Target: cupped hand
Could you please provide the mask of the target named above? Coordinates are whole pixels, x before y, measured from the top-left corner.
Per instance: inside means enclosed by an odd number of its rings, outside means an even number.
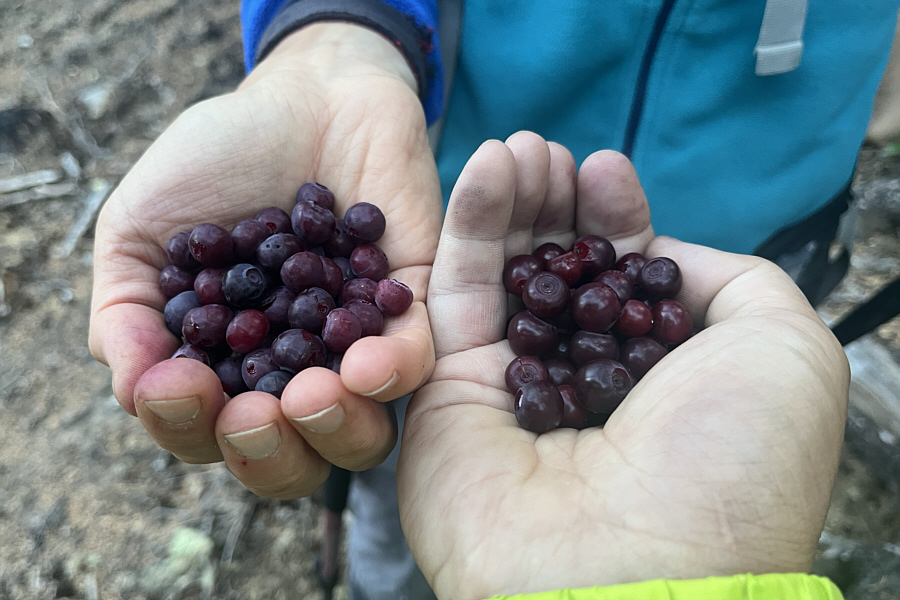
[[[380,35],[353,24],[325,23],[308,26],[285,40],[258,66],[236,92],[198,104],[185,112],[151,147],[119,185],[99,217],[96,234],[90,344],[94,356],[111,367],[115,394],[126,411],[137,415],[157,443],[188,463],[225,460],[230,470],[250,489],[267,496],[294,497],[311,493],[326,477],[331,463],[354,470],[380,463],[396,442],[396,422],[386,402],[412,391],[428,377],[434,364],[433,347],[424,301],[442,215],[439,184],[413,76],[402,55]],[[364,201],[378,205],[387,217],[387,232],[378,243],[389,257],[391,276],[411,286],[416,301],[405,314],[386,320],[384,335],[360,340],[345,354],[340,376],[324,368],[305,369],[292,379],[280,402],[273,396],[253,391],[228,400],[212,370],[196,360],[169,359],[180,343],[166,328],[162,313],[166,300],[158,288],[159,272],[166,263],[165,246],[172,236],[207,221],[227,228],[269,206],[279,206],[290,214],[298,187],[315,180],[335,192],[339,217],[353,203]]]
[[[474,600],[490,596],[668,578],[689,578],[746,573],[805,571],[810,567],[824,519],[837,466],[847,400],[849,373],[842,349],[790,279],[772,264],[753,257],[729,254],[653,235],[646,201],[632,166],[619,153],[599,152],[586,159],[576,178],[574,160],[565,150],[532,134],[517,134],[505,143],[487,141],[471,158],[451,195],[427,298],[438,360],[431,380],[412,397],[403,434],[398,479],[401,519],[411,550],[439,598]],[[504,369],[514,356],[505,340],[506,296],[500,280],[505,260],[550,240],[566,247],[582,233],[608,236],[620,254],[634,251],[671,257],[681,266],[685,283],[679,298],[705,329],[669,354],[640,381],[602,429],[558,429],[538,436],[519,427],[513,413],[513,397],[504,387]]]

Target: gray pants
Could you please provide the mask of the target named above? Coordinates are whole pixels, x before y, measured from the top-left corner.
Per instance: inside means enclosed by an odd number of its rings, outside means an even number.
[[[348,563],[350,596],[352,600],[436,600],[434,595],[412,557],[401,529],[398,509],[396,487],[396,472],[400,441],[381,465],[367,471],[353,474],[348,503],[354,518],[348,534]],[[393,402],[401,433],[409,395]]]

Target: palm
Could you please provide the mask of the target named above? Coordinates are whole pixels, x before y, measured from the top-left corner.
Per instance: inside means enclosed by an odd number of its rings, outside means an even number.
[[[411,548],[440,596],[480,599],[494,594],[589,586],[664,577],[693,577],[749,571],[808,569],[826,509],[839,446],[846,375],[841,369],[823,370],[820,345],[827,333],[785,277],[767,264],[661,238],[654,241],[648,226],[612,219],[600,233],[615,239],[620,252],[637,250],[675,258],[686,272],[685,303],[710,326],[664,360],[638,385],[602,430],[559,430],[538,437],[518,427],[512,414],[512,396],[504,389],[503,372],[513,355],[503,337],[503,314],[475,322],[454,320],[454,307],[466,294],[445,272],[452,261],[442,237],[430,300],[435,333],[439,358],[432,381],[416,394],[407,417],[400,474],[401,512]],[[481,297],[493,297],[494,307],[503,304],[498,270],[504,257],[495,243],[492,268],[485,268]],[[616,213],[608,190],[597,192],[579,184],[578,204],[591,203],[595,213]],[[451,227],[479,229],[483,241],[486,213],[479,220],[447,214]],[[504,202],[494,201],[494,222],[503,225]],[[469,327],[467,337],[453,332],[447,345],[442,330]],[[511,219],[524,208],[517,192]],[[465,174],[457,189],[460,196],[467,192]],[[467,169],[479,170],[477,154]],[[840,364],[832,346],[826,356]]]
[[[364,200],[381,207],[389,226],[379,244],[389,257],[393,276],[412,287],[417,301],[406,314],[388,321],[383,337],[363,339],[344,356],[341,378],[317,368],[303,374],[304,386],[322,392],[310,402],[363,402],[359,395],[395,383],[370,396],[382,402],[409,392],[431,373],[431,337],[423,302],[442,216],[439,185],[418,98],[402,81],[375,72],[322,83],[317,73],[295,73],[276,82],[251,80],[240,91],[196,105],[180,117],[150,149],[118,188],[98,219],[91,335],[92,351],[112,367],[115,394],[128,412],[137,412],[159,443],[190,463],[222,460],[221,435],[230,429],[251,429],[254,419],[278,421],[283,452],[294,452],[293,463],[238,474],[244,483],[266,495],[293,496],[311,492],[326,474],[329,451],[350,468],[363,468],[380,461],[393,444],[392,419],[384,407],[348,409],[359,428],[377,432],[356,446],[305,439],[288,429],[277,400],[271,397],[265,408],[240,409],[233,399],[226,410],[211,369],[193,361],[165,361],[179,344],[162,323],[164,301],[157,284],[160,269],[166,264],[164,246],[173,235],[206,221],[228,228],[266,207],[276,205],[290,213],[298,187],[308,181],[318,181],[335,192],[338,216],[351,204]],[[177,431],[142,412],[134,390],[143,398],[200,396],[203,409],[188,431]],[[310,394],[293,393],[283,407],[301,411]],[[223,426],[219,412],[239,414]],[[298,477],[300,467],[311,472]]]

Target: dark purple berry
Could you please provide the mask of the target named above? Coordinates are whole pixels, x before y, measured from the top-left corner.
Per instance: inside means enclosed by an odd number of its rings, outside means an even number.
[[[607,359],[601,359],[587,364],[581,367],[576,374],[574,387],[579,400],[584,407],[593,413],[611,414],[619,405],[634,385],[634,381],[629,373],[622,364],[616,361]]]
[[[353,250],[356,246],[356,241],[350,235],[343,219],[335,217],[333,229],[329,238],[323,245],[326,254],[332,257],[340,257],[349,258]]]
[[[277,207],[268,207],[258,212],[254,219],[263,223],[267,226],[271,234],[288,233],[292,233],[291,222],[290,216],[283,210]]]
[[[518,356],[529,355],[538,356],[543,355],[556,346],[558,338],[556,327],[540,319],[528,311],[523,311],[513,316],[507,328],[507,337],[512,351]]]
[[[240,312],[231,320],[226,331],[226,342],[233,351],[240,354],[246,354],[262,345],[269,331],[269,322],[265,315],[258,310],[248,309]]]
[[[658,257],[647,260],[640,273],[640,284],[646,298],[651,301],[675,298],[681,289],[682,277],[679,267],[672,259],[665,257]]]
[[[234,249],[230,233],[220,226],[209,223],[199,225],[192,230],[188,241],[188,245],[192,256],[202,265],[206,267],[219,267],[226,266],[234,260]]]
[[[526,282],[522,291],[522,299],[528,310],[538,317],[547,318],[560,314],[567,308],[570,296],[570,290],[565,281],[558,275],[544,271],[531,276]]]
[[[189,244],[190,232],[180,232],[171,238],[167,245],[166,253],[169,262],[173,265],[185,270],[191,271],[200,267],[200,263],[193,257],[190,251]]]
[[[613,289],[603,283],[588,283],[578,288],[573,292],[570,305],[572,316],[580,328],[591,332],[602,333],[608,330],[619,316],[621,305],[617,294]]]
[[[634,299],[630,299],[623,305],[621,313],[615,324],[615,329],[618,334],[631,338],[643,336],[649,332],[653,326],[653,318],[651,310],[644,302]]]
[[[374,305],[363,300],[355,299],[341,305],[355,314],[361,323],[361,337],[374,336],[380,335],[383,329],[384,319],[382,312]]]
[[[256,251],[260,243],[273,234],[266,224],[257,220],[248,219],[238,222],[231,231],[231,235],[236,255],[239,261],[249,261],[254,259],[256,255]]]
[[[320,259],[323,270],[323,279],[320,287],[324,289],[335,298],[339,298],[344,282],[343,277],[343,273],[340,267],[332,259],[321,255]]]
[[[512,360],[507,367],[505,373],[505,381],[507,390],[514,394],[523,386],[534,381],[549,381],[550,377],[548,369],[538,358],[531,356],[519,356]]]
[[[556,428],[560,425],[563,413],[563,401],[556,387],[547,381],[539,380],[521,386],[515,395],[514,408],[516,418],[521,427],[535,433],[543,433]]]
[[[377,282],[373,280],[365,278],[358,278],[347,281],[344,285],[341,292],[341,300],[343,304],[353,300],[362,300],[375,305],[375,295],[377,287]]]
[[[586,235],[577,239],[573,246],[573,250],[582,260],[584,280],[591,280],[602,272],[612,268],[616,261],[616,255],[612,244],[605,238],[593,235]]]
[[[612,335],[581,330],[573,334],[569,341],[569,355],[576,366],[581,366],[599,359],[608,359],[617,360],[619,351],[619,344],[616,338]]]
[[[317,366],[324,366],[326,357],[326,348],[320,337],[301,329],[289,329],[281,334],[274,340],[271,348],[273,361],[283,369],[296,373],[310,367]]]
[[[561,255],[551,258],[546,263],[546,270],[559,276],[563,279],[568,286],[574,286],[581,280],[583,272],[583,267],[581,259],[574,251],[570,251]]]
[[[623,272],[614,269],[610,269],[603,272],[593,279],[594,282],[602,283],[607,285],[615,291],[622,305],[633,296],[634,290],[634,282],[628,275]]]
[[[334,211],[335,199],[333,192],[323,185],[316,182],[302,184],[296,195],[296,203],[307,202],[311,202],[321,207],[330,211]]]
[[[224,294],[223,287],[224,274],[228,271],[224,268],[206,268],[199,272],[194,282],[193,288],[201,302],[204,304],[225,304],[227,300]]]
[[[515,295],[520,296],[523,288],[527,279],[536,274],[542,270],[542,264],[540,260],[531,254],[513,256],[506,264],[503,273],[503,283],[507,292]]]
[[[308,202],[300,202],[294,206],[291,216],[292,231],[308,246],[318,246],[328,241],[332,235],[335,224],[334,216],[330,210],[322,207],[317,204]]]
[[[228,357],[214,364],[213,369],[221,382],[223,390],[229,397],[233,397],[248,390],[242,374],[242,358],[236,357]]]
[[[691,315],[682,304],[674,300],[662,300],[653,305],[652,311],[653,321],[652,335],[663,344],[672,345],[680,344],[689,338],[693,331],[693,321]]]
[[[589,417],[591,413],[578,400],[576,390],[570,385],[558,385],[557,388],[563,402],[563,412],[561,421],[559,426],[566,428],[583,429],[587,427]]]
[[[271,348],[261,348],[252,351],[245,356],[242,362],[242,376],[248,389],[255,389],[257,382],[265,375],[279,369],[279,367],[273,360]]]
[[[534,250],[533,254],[540,262],[541,270],[545,270],[548,262],[551,259],[566,253],[566,250],[556,243],[548,242],[543,244]]]
[[[324,280],[324,271],[321,258],[312,252],[303,251],[292,255],[286,259],[280,270],[281,279],[287,288],[296,293],[312,287],[320,287]]]
[[[258,247],[256,253],[257,262],[263,267],[272,271],[279,271],[286,260],[293,255],[299,252],[304,251],[305,247],[301,240],[292,233],[277,233],[265,239]]]
[[[194,289],[194,275],[189,271],[173,265],[168,265],[161,270],[159,277],[159,285],[161,290],[166,297],[170,299],[183,292]]]
[[[625,341],[620,348],[620,361],[637,381],[642,379],[651,368],[668,353],[667,349],[657,341],[647,337],[636,337]]]
[[[238,308],[249,308],[255,305],[265,295],[268,283],[265,274],[257,267],[251,264],[241,263],[228,270],[223,277],[222,289],[227,301],[232,305]]]
[[[395,316],[403,313],[412,305],[413,299],[413,292],[408,286],[394,279],[383,279],[377,283],[375,293],[375,304],[382,312],[384,316]]]
[[[322,332],[322,339],[326,347],[331,351],[337,353],[343,353],[356,341],[361,338],[362,328],[360,320],[353,312],[345,308],[334,308],[326,317]]]
[[[182,325],[184,317],[189,311],[202,305],[196,293],[192,290],[178,294],[167,302],[164,309],[164,316],[166,325],[169,330],[180,339],[182,335]]]
[[[349,207],[345,213],[343,218],[350,236],[360,242],[374,242],[381,238],[384,233],[386,226],[385,218],[381,210],[375,205],[364,202],[360,202]]]
[[[182,325],[182,335],[188,343],[205,348],[213,348],[225,342],[227,328],[233,317],[233,312],[228,306],[217,304],[210,304],[191,309],[184,317]]]
[[[327,316],[336,306],[333,297],[322,288],[312,287],[298,294],[288,311],[288,322],[291,328],[302,329],[317,334],[321,332]]]
[[[260,378],[255,387],[255,391],[265,392],[274,396],[280,399],[285,388],[292,378],[291,374],[282,370],[277,370],[269,373]]]
[[[200,361],[208,366],[211,364],[210,358],[208,354],[204,349],[192,344],[186,343],[179,347],[176,351],[170,358],[186,358]]]
[[[383,251],[377,246],[373,244],[362,244],[353,250],[350,257],[350,262],[353,272],[357,277],[371,279],[375,281],[379,281],[387,276],[389,272],[389,265],[387,257]]]
[[[269,322],[271,328],[276,329],[284,329],[288,327],[288,312],[291,305],[296,298],[296,294],[282,286],[270,292],[262,301],[259,306]]]
[[[571,385],[574,381],[576,370],[567,360],[553,359],[544,360],[544,364],[548,371],[549,375],[549,381],[557,386],[566,385]]]

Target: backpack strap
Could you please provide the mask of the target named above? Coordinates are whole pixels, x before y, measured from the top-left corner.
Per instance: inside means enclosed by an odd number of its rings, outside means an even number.
[[[807,0],[767,0],[758,40],[754,52],[756,56],[756,75],[761,76],[775,75],[792,71],[798,67],[803,49],[803,33],[807,10]]]

